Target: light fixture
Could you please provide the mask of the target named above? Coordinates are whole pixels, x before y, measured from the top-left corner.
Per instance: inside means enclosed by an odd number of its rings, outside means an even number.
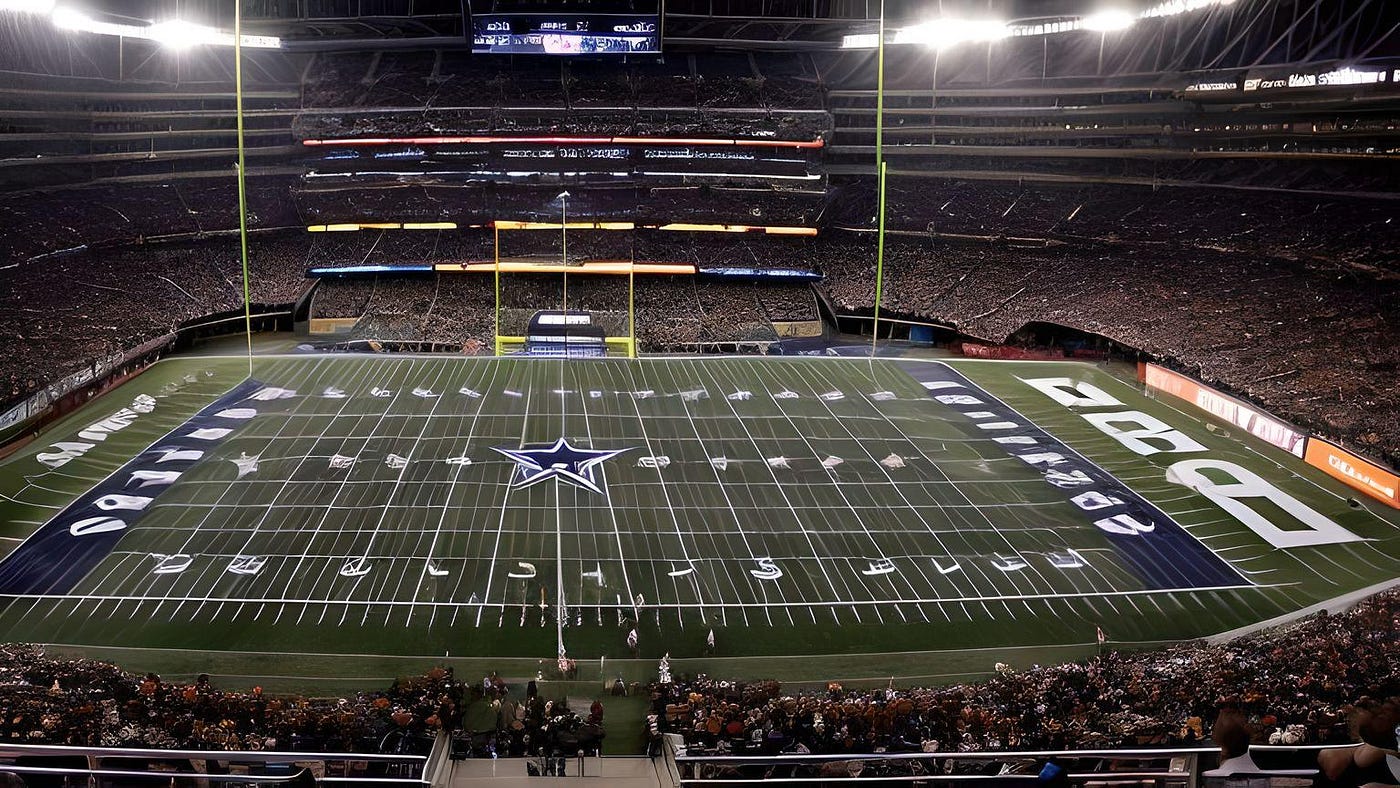
[[[170,20],[143,26],[98,21],[84,13],[68,7],[55,7],[50,13],[50,21],[57,28],[71,31],[149,40],[170,48],[183,49],[199,45],[234,46],[235,40],[233,34],[182,20]],[[241,41],[243,47],[276,49],[281,47],[280,38],[272,36],[243,35]],[[24,2],[28,0],[0,0],[0,3]],[[36,3],[50,2],[54,0],[32,0]]]
[[[175,19],[152,24],[147,29],[147,36],[151,40],[173,49],[186,49],[195,45],[208,44],[232,45],[232,35],[218,33],[215,29],[181,20]]]
[[[1088,30],[1102,32],[1107,32],[1123,30],[1132,26],[1135,21],[1134,14],[1120,9],[1109,9],[1099,11],[1084,17],[1080,20],[1080,28]]]
[[[44,14],[51,12],[56,0],[0,0],[0,11],[22,12]]]
[[[50,19],[54,26],[66,30],[79,31],[92,29],[93,21],[89,16],[79,11],[70,8],[58,7],[52,10]]]
[[[1011,30],[1004,22],[989,20],[940,19],[901,29],[895,33],[893,42],[899,44],[922,44],[938,49],[955,46],[962,43],[987,42],[1003,39],[1013,34]]]
[[[1176,15],[1190,12],[1216,5],[1232,5],[1235,0],[1166,0],[1143,11],[1140,15],[1143,18],[1151,18]]]

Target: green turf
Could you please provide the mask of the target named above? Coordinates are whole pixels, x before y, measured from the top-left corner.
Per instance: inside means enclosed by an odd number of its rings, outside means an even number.
[[[1269,446],[1208,430],[1202,420],[1089,365],[957,362],[957,369],[1168,512],[1256,584],[1242,589],[1148,591],[1097,531],[1031,468],[953,417],[893,362],[838,359],[713,358],[582,361],[416,357],[259,357],[256,378],[298,392],[281,413],[260,414],[164,493],[70,597],[13,599],[0,613],[0,639],[62,644],[136,668],[180,675],[207,672],[281,688],[345,691],[446,661],[465,675],[493,670],[528,678],[555,655],[561,589],[569,613],[561,636],[589,686],[615,675],[645,681],[668,651],[676,669],[811,682],[948,681],[985,675],[995,662],[1053,662],[1093,653],[1095,625],[1119,643],[1147,643],[1206,635],[1264,620],[1400,575],[1399,517],[1379,505],[1351,509],[1346,488]],[[68,502],[243,379],[242,358],[170,359],[48,429],[41,438],[0,463],[0,533],[9,549]],[[1276,550],[1204,497],[1166,479],[1166,461],[1138,456],[1017,377],[1063,376],[1090,383],[1189,434],[1218,457],[1247,467],[1368,541]],[[549,444],[562,436],[579,446],[630,450],[598,466],[606,496],[547,481],[514,490],[515,464],[493,449]],[[159,404],[76,460],[51,471],[35,457],[145,392]],[[1041,556],[1071,547],[1090,559],[1085,571],[999,574],[984,567],[1002,554]],[[182,574],[154,575],[155,553],[194,556]],[[256,576],[226,571],[238,554],[267,559]],[[931,567],[954,556],[983,569],[942,576]],[[259,455],[258,471],[238,480],[233,457]],[[776,581],[754,577],[768,557],[784,572]],[[894,574],[865,574],[882,557],[899,565]],[[642,659],[633,660],[624,638],[636,626]],[[347,578],[339,570],[359,558],[371,571]],[[329,468],[335,454],[358,458],[352,470]],[[670,458],[665,468],[638,465],[651,455]],[[877,462],[892,454],[907,458],[903,469]],[[391,453],[410,459],[402,470],[385,463]],[[342,400],[322,396],[331,385],[348,393]]]

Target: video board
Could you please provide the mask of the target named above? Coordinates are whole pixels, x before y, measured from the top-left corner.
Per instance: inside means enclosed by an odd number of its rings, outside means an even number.
[[[656,54],[661,51],[661,0],[496,0],[476,0],[468,4],[473,53],[500,54],[596,55]]]

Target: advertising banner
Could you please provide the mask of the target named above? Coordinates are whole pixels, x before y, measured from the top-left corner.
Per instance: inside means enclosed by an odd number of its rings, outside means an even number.
[[[1042,360],[1061,359],[1066,357],[1062,349],[1037,349],[1003,345],[991,345],[965,341],[960,344],[963,355],[973,358],[1008,360]]]
[[[1230,423],[1271,444],[1300,458],[1304,457],[1306,435],[1290,426],[1235,398],[1217,391],[1195,380],[1155,364],[1146,364],[1143,377],[1148,387],[1187,401],[1221,419]]]
[[[1305,460],[1335,478],[1393,507],[1400,508],[1400,476],[1327,441],[1314,437],[1308,439]]]
[[[1384,67],[1358,68],[1340,67],[1331,70],[1313,69],[1289,69],[1283,70],[1271,69],[1250,72],[1243,80],[1244,93],[1358,86],[1387,85],[1389,75]]]
[[[29,410],[29,404],[27,400],[4,412],[0,412],[0,430],[21,422],[27,418]]]

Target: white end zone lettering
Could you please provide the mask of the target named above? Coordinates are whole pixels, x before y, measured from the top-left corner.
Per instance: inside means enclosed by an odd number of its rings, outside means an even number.
[[[1086,382],[1076,382],[1067,377],[1049,377],[1045,378],[1017,378],[1064,406],[1069,407],[1121,407],[1123,403],[1098,387]]]
[[[1252,471],[1230,462],[1207,459],[1179,461],[1167,470],[1167,480],[1190,488],[1207,497],[1276,548],[1288,548],[1361,541],[1359,537],[1297,499],[1273,486]],[[1260,497],[1272,503],[1292,517],[1297,528],[1282,529],[1241,500]],[[1226,483],[1213,482],[1204,472],[1214,472],[1230,477],[1231,481]]]
[[[1112,413],[1092,413],[1082,414],[1082,418],[1129,449],[1142,456],[1150,456],[1161,452],[1174,453],[1205,452],[1206,447],[1153,416],[1137,411],[1121,411]],[[1138,429],[1121,429],[1118,424],[1136,425]]]
[[[1277,488],[1257,474],[1234,463],[1203,458],[1177,461],[1166,470],[1166,479],[1202,494],[1275,548],[1282,549],[1360,541],[1358,537],[1314,509]],[[1080,413],[1082,418],[1138,455],[1206,453],[1208,448],[1156,417],[1134,410]],[[1063,377],[1020,379],[1066,408],[1121,408],[1123,403],[1101,389]],[[1208,401],[1197,401],[1197,405],[1255,433],[1266,432],[1273,422],[1259,426],[1262,417],[1223,397],[1215,396]],[[1131,537],[1153,531],[1154,525],[1122,512],[1093,522],[1104,532]],[[1250,498],[1265,499],[1293,517],[1295,527],[1281,528],[1246,503]],[[1118,499],[1092,490],[1072,498],[1073,504],[1086,511],[1105,509],[1123,503]],[[1052,479],[1049,472],[1046,479],[1057,486],[1075,486],[1060,475]],[[1034,455],[1020,455],[1022,459],[1034,465]],[[1228,481],[1212,481],[1211,474],[1218,478],[1223,475]]]

